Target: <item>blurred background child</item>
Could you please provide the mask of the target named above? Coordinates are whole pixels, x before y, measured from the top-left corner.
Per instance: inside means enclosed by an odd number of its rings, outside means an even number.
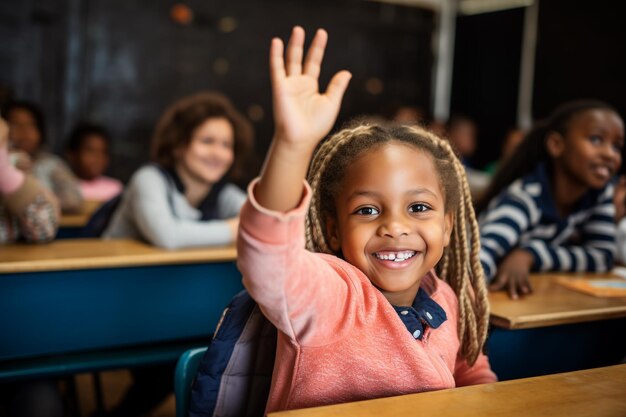
[[[253,131],[249,122],[239,113],[225,96],[211,92],[204,92],[180,100],[167,109],[158,123],[152,145],[152,163],[141,168],[133,175],[109,226],[104,233],[104,238],[132,238],[144,240],[154,245],[172,249],[185,247],[233,244],[235,240],[239,219],[239,211],[246,198],[245,193],[229,181],[243,175],[244,163],[253,143]],[[111,412],[109,416],[137,416],[145,414],[158,405],[172,390],[173,365],[132,370],[134,383],[118,406]]]
[[[624,123],[619,114],[608,104],[597,101],[575,101],[567,103],[556,109],[549,119],[536,125],[517,148],[507,164],[500,167],[492,184],[478,207],[481,218],[481,260],[487,277],[493,280],[490,290],[507,290],[512,299],[532,291],[528,278],[529,271],[578,271],[603,272],[612,268],[615,251],[615,207],[613,203],[614,188],[611,181],[621,166],[624,137]]]
[[[107,238],[136,238],[164,248],[175,248],[195,246],[222,245],[234,242],[237,228],[239,211],[245,200],[245,193],[228,180],[243,173],[243,163],[252,145],[253,133],[251,125],[233,106],[227,98],[217,93],[201,93],[183,99],[173,104],[163,115],[157,126],[152,146],[152,164],[144,166],[135,173],[131,179],[120,204],[103,236]]]
[[[93,124],[85,123],[77,125],[69,136],[66,146],[66,158],[72,170],[79,180],[80,189],[84,199],[92,201],[107,201],[121,193],[123,186],[119,180],[104,175],[109,165],[110,159],[110,136],[104,127]]]
[[[11,163],[8,148],[8,127],[4,119],[0,118],[0,244],[24,239],[29,242],[40,243],[52,240],[56,234],[58,226],[59,214],[58,203],[54,196],[38,183],[35,179],[16,168]]]
[[[19,101],[14,101],[8,104],[4,113],[9,126],[9,145],[13,151],[22,151],[20,168],[32,174],[43,186],[52,191],[59,201],[62,213],[76,213],[81,211],[83,200],[77,179],[66,164],[57,156],[45,151],[45,124],[43,114],[39,108],[34,103]]]
[[[455,114],[450,117],[445,126],[445,135],[464,166],[470,190],[474,201],[478,200],[490,183],[490,176],[487,174],[473,167],[471,163],[471,159],[475,152],[477,145],[477,127],[475,122],[469,117],[459,114]]]

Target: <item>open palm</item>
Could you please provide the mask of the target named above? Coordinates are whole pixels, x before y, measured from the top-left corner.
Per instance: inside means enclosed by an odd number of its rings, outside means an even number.
[[[285,60],[283,56],[283,42],[279,39],[273,39],[270,52],[270,67],[276,128],[276,134],[290,144],[312,148],[330,131],[338,114],[342,98],[351,76],[348,71],[341,71],[334,75],[325,93],[319,93],[319,74],[328,36],[324,30],[318,30],[309,49],[303,64],[303,49],[305,34],[303,28],[295,27],[288,43]]]

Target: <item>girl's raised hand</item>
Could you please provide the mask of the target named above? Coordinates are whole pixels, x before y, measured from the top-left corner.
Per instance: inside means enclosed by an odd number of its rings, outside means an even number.
[[[333,76],[324,95],[319,92],[319,75],[328,36],[322,28],[317,31],[303,62],[305,31],[297,25],[293,30],[287,46],[285,59],[283,56],[284,49],[282,40],[273,38],[270,51],[270,67],[276,135],[274,139],[312,151],[320,140],[330,131],[337,117],[342,98],[352,75],[347,71],[340,71]]]

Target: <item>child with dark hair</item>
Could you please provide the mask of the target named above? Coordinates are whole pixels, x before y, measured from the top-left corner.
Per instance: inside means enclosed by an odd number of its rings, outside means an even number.
[[[612,200],[614,189],[611,181],[620,168],[624,141],[624,123],[617,111],[604,102],[587,100],[570,102],[561,106],[545,121],[537,124],[526,136],[505,165],[501,166],[494,176],[494,181],[477,207],[480,214],[481,259],[487,278],[492,280],[491,291],[507,290],[511,298],[532,292],[528,277],[530,271],[581,271],[603,272],[612,268],[615,251],[615,207]]]
[[[253,132],[250,123],[238,112],[227,98],[217,93],[201,93],[183,99],[173,104],[164,114],[157,125],[152,145],[152,164],[143,167],[133,175],[110,224],[102,236],[108,238],[132,238],[141,239],[159,247],[172,248],[229,244],[235,241],[239,211],[245,200],[245,193],[228,181],[243,175],[244,161],[252,146]]]
[[[9,125],[9,145],[12,150],[22,152],[18,167],[32,174],[43,186],[52,191],[59,201],[62,213],[72,213],[81,212],[83,201],[77,180],[69,168],[62,159],[44,150],[45,139],[45,128],[43,114],[37,105],[29,102],[15,101],[7,105],[4,114]]]
[[[4,119],[0,118],[0,244],[14,242],[23,238],[26,242],[40,243],[50,241],[55,237],[58,226],[59,214],[58,203],[55,197],[32,177],[13,166],[8,149],[8,128]]]
[[[101,126],[94,124],[84,123],[76,126],[70,135],[66,144],[66,158],[73,171],[79,179],[80,189],[84,199],[92,201],[107,201],[119,194],[124,186],[119,180],[103,175],[108,168],[110,155],[109,151],[110,143],[110,136],[106,129]]]
[[[445,126],[445,134],[455,152],[456,152],[464,167],[472,195],[475,200],[480,197],[488,186],[490,181],[490,176],[486,173],[472,167],[470,163],[471,158],[475,152],[477,145],[477,127],[474,121],[467,116],[458,113],[452,115],[447,122]]]

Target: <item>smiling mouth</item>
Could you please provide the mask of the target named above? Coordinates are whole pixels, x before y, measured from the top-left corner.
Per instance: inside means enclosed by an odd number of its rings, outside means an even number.
[[[596,173],[597,174],[602,177],[610,177],[611,175],[611,171],[608,167],[604,166],[596,166],[594,170]]]
[[[387,251],[375,252],[373,255],[378,259],[383,260],[387,260],[397,262],[402,262],[407,260],[415,256],[417,252],[409,250],[403,251],[396,251],[398,252],[391,251]]]

